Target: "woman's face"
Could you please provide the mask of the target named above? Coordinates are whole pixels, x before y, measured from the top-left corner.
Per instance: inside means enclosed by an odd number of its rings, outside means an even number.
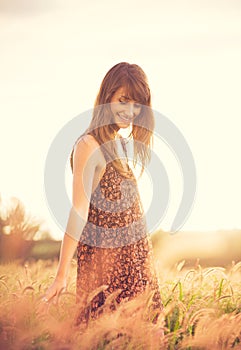
[[[110,107],[111,105],[111,111],[112,111],[115,123],[121,128],[127,128],[134,119],[134,118],[140,114],[141,110],[141,104],[133,100],[129,100],[125,95],[125,89],[123,88],[119,88],[114,94],[112,97]]]

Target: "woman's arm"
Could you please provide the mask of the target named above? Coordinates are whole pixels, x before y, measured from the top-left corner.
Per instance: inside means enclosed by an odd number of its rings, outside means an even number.
[[[95,171],[99,161],[98,152],[94,152],[97,148],[96,143],[90,135],[84,135],[76,145],[73,156],[73,182],[72,199],[73,205],[70,211],[69,217],[65,234],[61,246],[59,262],[55,279],[52,285],[48,289],[43,299],[47,301],[58,295],[61,291],[66,288],[66,281],[71,260],[74,254],[83,229],[88,219],[88,213],[93,182]]]

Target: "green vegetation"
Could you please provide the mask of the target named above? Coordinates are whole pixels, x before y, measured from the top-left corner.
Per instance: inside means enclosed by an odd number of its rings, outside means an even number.
[[[144,294],[134,300],[123,303],[114,311],[109,310],[107,301],[103,313],[98,320],[92,321],[86,329],[83,325],[75,326],[74,321],[81,305],[76,304],[75,288],[76,276],[76,259],[72,260],[67,290],[59,296],[57,303],[43,303],[42,298],[46,289],[51,283],[56,273],[60,242],[51,240],[48,232],[41,231],[41,222],[26,214],[23,204],[17,199],[12,199],[12,204],[6,211],[0,210],[0,256],[2,264],[0,270],[0,349],[9,350],[109,350],[113,349],[128,350],[177,350],[208,350],[241,349],[241,261],[235,264],[234,260],[240,261],[240,231],[224,232],[217,232],[213,235],[192,235],[192,233],[184,233],[170,237],[166,232],[157,232],[152,237],[155,260],[161,288],[161,296],[164,306],[164,311],[155,325],[148,321],[152,316],[147,306],[148,295]],[[202,257],[202,266],[200,265],[198,257]],[[215,268],[209,265],[215,261]],[[35,238],[42,238],[38,242]],[[211,247],[212,251],[206,250]]]
[[[115,312],[106,310],[97,320],[91,322],[88,328],[74,326],[74,320],[77,310],[75,295],[76,262],[73,258],[70,272],[67,291],[61,294],[56,305],[50,301],[47,305],[41,301],[42,296],[54,277],[57,265],[57,260],[42,260],[22,264],[17,262],[0,266],[0,293],[1,297],[0,312],[0,348],[6,350],[11,349],[28,350],[63,349],[67,350],[84,349],[88,350],[133,349],[166,349],[170,350],[179,349],[241,349],[241,262],[234,264],[228,268],[214,267],[202,268],[198,263],[194,268],[186,269],[184,260],[168,271],[158,271],[161,290],[161,295],[165,308],[157,324],[148,323],[142,316],[140,311],[144,301],[142,297],[119,306]],[[164,337],[160,337],[162,328],[164,332]]]

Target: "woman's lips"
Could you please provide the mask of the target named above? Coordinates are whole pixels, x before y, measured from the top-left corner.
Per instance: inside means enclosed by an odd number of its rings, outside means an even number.
[[[129,118],[118,113],[118,117],[122,120],[126,122],[131,122],[132,120],[132,118]]]

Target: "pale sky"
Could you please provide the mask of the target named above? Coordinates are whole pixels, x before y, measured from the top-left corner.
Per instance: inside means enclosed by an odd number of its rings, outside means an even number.
[[[8,0],[0,2],[0,43],[1,47],[0,64],[0,112],[1,116],[0,143],[1,156],[0,193],[4,198],[19,197],[32,214],[44,218],[54,237],[61,238],[62,233],[49,213],[44,193],[44,165],[48,149],[54,137],[63,126],[78,115],[92,107],[101,82],[107,71],[116,63],[123,61],[139,64],[147,74],[152,94],[152,107],[169,118],[183,134],[193,154],[197,171],[197,193],[191,213],[181,230],[211,230],[241,228],[240,202],[241,194],[241,177],[240,154],[241,147],[240,128],[241,106],[240,102],[241,68],[241,2],[237,0],[215,0],[126,1],[117,2],[109,1],[18,1]],[[178,207],[182,190],[182,180],[180,170],[175,158],[168,148],[163,146],[163,159],[170,184],[172,197],[165,217],[159,226],[164,230],[169,230]],[[145,206],[149,199],[144,195]],[[151,188],[146,192],[151,193]]]

